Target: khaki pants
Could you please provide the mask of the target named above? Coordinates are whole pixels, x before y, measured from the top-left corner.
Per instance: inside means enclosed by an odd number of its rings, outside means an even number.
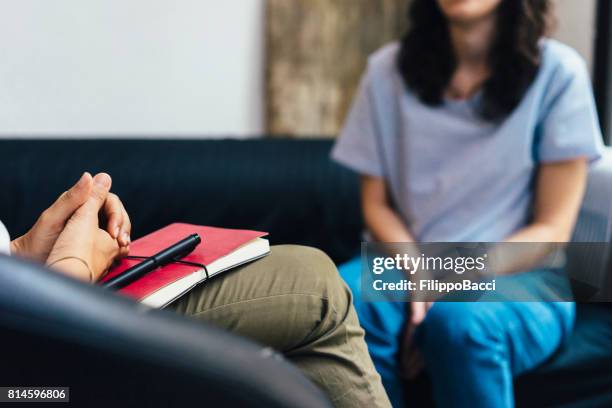
[[[296,246],[275,246],[267,257],[217,277],[195,289],[172,306],[180,313],[202,320],[280,351],[326,393],[336,407],[391,407],[382,385],[381,380],[368,354],[363,332],[352,304],[352,295],[339,276],[334,264],[323,252],[311,248]]]

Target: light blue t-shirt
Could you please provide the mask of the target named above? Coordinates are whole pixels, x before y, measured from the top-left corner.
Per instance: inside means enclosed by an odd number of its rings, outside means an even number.
[[[588,72],[582,59],[574,50],[554,40],[546,39],[541,42],[542,61],[538,74],[516,109],[502,123],[494,124],[480,120],[474,108],[480,95],[466,101],[447,101],[441,106],[432,107],[424,104],[405,86],[395,64],[399,47],[397,43],[385,46],[371,56],[357,95],[343,130],[332,152],[333,158],[359,173],[384,178],[388,184],[393,203],[410,231],[419,242],[465,242],[469,241],[492,242],[501,241],[528,223],[533,199],[533,180],[539,163],[559,161],[584,156],[592,160],[600,157],[603,146]]]

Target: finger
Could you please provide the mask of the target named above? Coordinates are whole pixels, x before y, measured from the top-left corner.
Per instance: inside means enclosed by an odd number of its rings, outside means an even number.
[[[120,259],[123,258],[124,258],[129,255],[129,246],[122,246],[124,247],[120,247],[118,256],[116,257]]]
[[[94,261],[93,270],[96,280],[100,278],[112,265],[115,259],[119,257],[121,253],[121,249],[118,244],[118,242],[114,239],[104,230],[98,229],[96,233],[95,247],[93,257]]]
[[[408,379],[413,379],[417,377],[423,369],[425,365],[424,359],[422,355],[419,351],[415,350],[411,357],[412,357],[410,362],[405,371]]]
[[[408,379],[412,379],[418,375],[424,366],[424,360],[419,350],[412,346],[409,350],[405,350],[402,354],[401,365],[401,371],[403,378]]]
[[[122,228],[124,220],[124,213],[122,204],[117,195],[109,193],[104,203],[104,213],[108,220],[106,231],[110,234],[112,238],[117,239],[120,237],[121,228]]]
[[[425,310],[425,306],[424,302],[413,302],[412,304],[411,323],[415,325],[418,325],[424,320],[426,312]]]
[[[87,212],[91,215],[97,215],[104,204],[111,188],[112,180],[108,174],[104,173],[98,173],[93,179],[93,185],[91,193],[88,199],[79,210]]]
[[[417,372],[414,374],[418,374],[418,372],[424,367],[425,363],[423,355],[418,349],[415,349],[414,353],[413,354],[413,358],[410,360],[412,361],[411,368],[415,370]]]
[[[45,216],[53,223],[64,224],[80,206],[86,202],[90,195],[92,188],[92,175],[86,171],[75,184],[68,190],[62,194],[60,196],[45,212]]]
[[[107,232],[99,228],[97,231],[98,234],[96,242],[96,249],[99,253],[112,260],[119,255],[121,249],[116,240],[111,237]]]
[[[416,327],[411,321],[408,321],[404,329],[403,338],[403,346],[406,350],[413,346],[412,345],[414,334]]]
[[[417,363],[419,362],[420,358],[420,354],[418,350],[414,345],[408,353],[408,357],[407,360],[408,366],[412,367]]]
[[[413,348],[413,339],[416,326],[409,321],[408,321],[403,331],[403,337],[401,347],[402,350],[401,355],[402,364],[404,365],[407,361],[409,357],[410,350],[414,349]]]
[[[123,205],[122,204],[123,214],[123,224],[121,230],[119,241],[122,246],[129,246],[131,242],[131,221],[128,214]]]

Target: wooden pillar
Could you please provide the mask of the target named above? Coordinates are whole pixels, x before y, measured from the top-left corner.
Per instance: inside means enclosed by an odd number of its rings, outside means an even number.
[[[366,63],[367,56],[383,44],[398,38],[405,28],[407,0],[266,0],[266,120],[268,132],[274,135],[286,135],[301,137],[335,136],[341,127]]]

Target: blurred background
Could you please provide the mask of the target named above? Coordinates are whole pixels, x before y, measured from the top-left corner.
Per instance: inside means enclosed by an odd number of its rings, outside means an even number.
[[[0,137],[165,137],[245,138],[281,135],[297,137],[334,137],[338,132],[350,103],[368,54],[383,44],[398,38],[405,28],[405,10],[410,0],[207,0],[54,0],[0,0],[3,12],[0,19]],[[610,6],[608,0],[556,0],[558,20],[555,36],[578,50],[586,60],[594,77],[602,124],[607,130],[607,102]]]

